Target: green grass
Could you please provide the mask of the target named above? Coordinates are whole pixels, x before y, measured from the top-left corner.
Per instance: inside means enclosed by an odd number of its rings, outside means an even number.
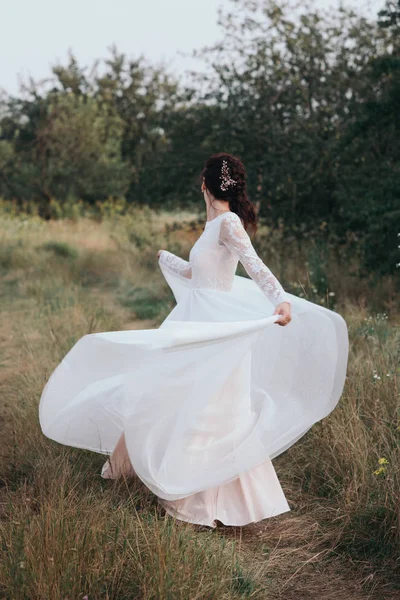
[[[139,319],[155,319],[165,312],[166,306],[170,306],[166,302],[165,297],[160,298],[154,291],[144,287],[127,289],[119,298],[121,305],[131,310],[134,316]]]

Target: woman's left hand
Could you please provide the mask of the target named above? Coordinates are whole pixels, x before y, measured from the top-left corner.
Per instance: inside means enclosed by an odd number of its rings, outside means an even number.
[[[281,315],[281,318],[276,321],[276,324],[283,326],[287,325],[291,320],[291,304],[287,302],[282,302],[275,307],[275,310],[274,315]]]

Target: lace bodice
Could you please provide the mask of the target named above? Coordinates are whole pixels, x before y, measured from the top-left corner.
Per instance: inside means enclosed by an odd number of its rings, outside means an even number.
[[[211,220],[206,222],[205,229],[190,251],[189,262],[166,250],[161,251],[159,260],[162,265],[176,274],[187,279],[191,279],[192,286],[198,288],[205,288],[226,291],[231,291],[238,262],[240,261],[247,273],[257,284],[271,303],[275,306],[282,302],[291,302],[281,284],[257,254],[246,231],[243,226],[239,216],[235,213],[228,211]]]

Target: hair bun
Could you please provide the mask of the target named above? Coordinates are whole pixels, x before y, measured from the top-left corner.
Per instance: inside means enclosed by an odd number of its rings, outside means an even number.
[[[230,210],[238,215],[242,220],[247,230],[249,225],[253,226],[255,232],[257,228],[257,217],[255,208],[247,196],[246,181],[246,172],[242,161],[238,158],[226,153],[219,153],[210,156],[206,162],[201,174],[208,190],[216,200],[223,200],[228,202]]]

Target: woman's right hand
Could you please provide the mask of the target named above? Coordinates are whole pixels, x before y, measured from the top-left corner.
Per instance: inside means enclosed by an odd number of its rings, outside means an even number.
[[[283,326],[286,326],[292,320],[291,313],[291,304],[288,302],[282,302],[275,307],[275,310],[274,315],[280,315],[281,317],[280,319],[276,321],[276,324]]]
[[[163,251],[161,248],[160,251],[159,249],[157,253],[157,257],[158,259]]]

